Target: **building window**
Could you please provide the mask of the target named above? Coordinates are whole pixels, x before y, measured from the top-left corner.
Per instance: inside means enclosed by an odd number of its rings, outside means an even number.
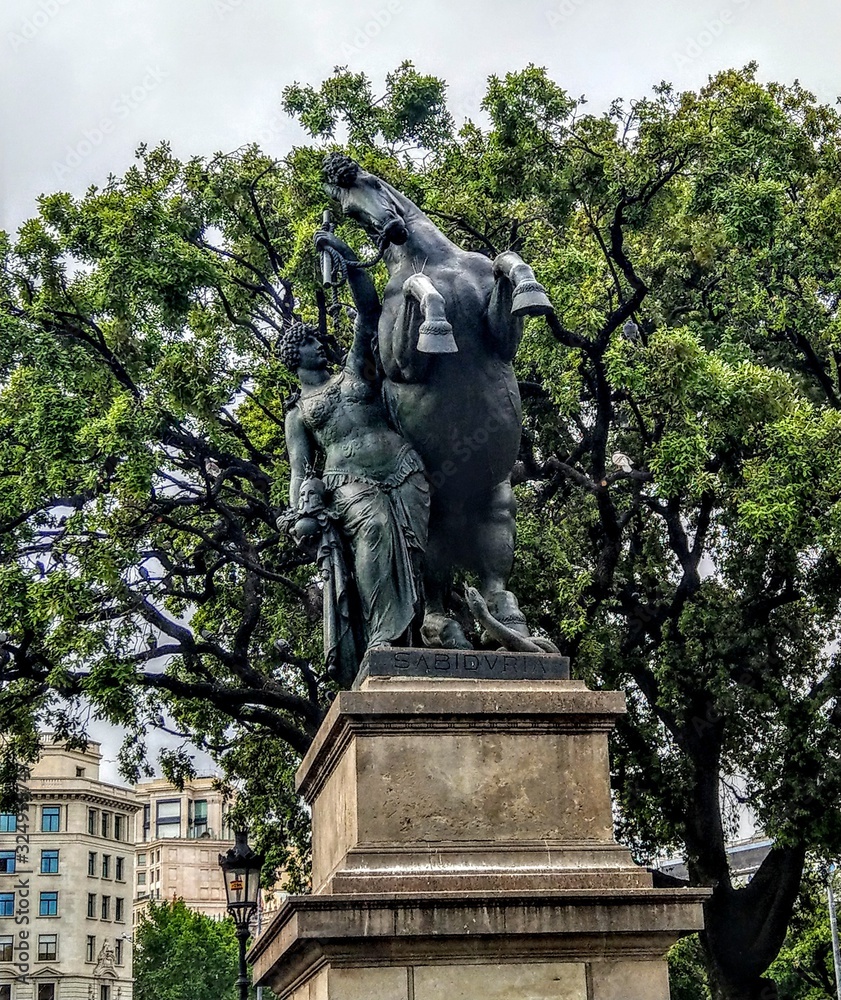
[[[124,864],[125,859],[122,857],[117,857],[115,860],[115,879],[118,881],[125,881]]]
[[[124,921],[124,899],[118,896],[115,900],[115,921]]]
[[[96,915],[96,893],[89,893],[87,899],[87,916],[93,919]]]
[[[111,1000],[111,994],[110,985],[100,985],[100,1000]]]
[[[115,941],[115,964],[119,965],[123,965],[124,959],[124,940],[118,937]]]
[[[125,817],[119,814],[114,814],[114,840],[121,841],[125,839]]]
[[[0,917],[12,917],[14,914],[14,901],[15,897],[14,893],[5,892],[0,894]]]
[[[150,805],[146,804],[143,808],[143,841],[148,841],[150,834]]]
[[[58,892],[40,892],[39,913],[40,916],[58,916]]]
[[[41,832],[58,832],[60,828],[60,806],[44,806],[42,810]]]
[[[110,837],[111,814],[103,811],[101,818],[101,837],[106,838]]]
[[[55,1000],[56,996],[56,987],[54,983],[39,983],[37,989],[37,1000]]]
[[[96,952],[96,939],[94,935],[88,935],[86,938],[86,962],[91,963],[95,962]]]
[[[190,815],[188,836],[194,838],[198,838],[207,834],[208,828],[208,804],[207,800],[197,800],[189,803],[189,807]]]
[[[77,766],[75,769],[76,777],[85,777],[85,768]]]
[[[0,874],[14,874],[16,869],[15,864],[15,851],[0,851]]]
[[[138,867],[143,867],[146,865],[146,861],[147,857],[146,853],[139,853],[136,857],[136,863]]]
[[[157,839],[170,838],[176,838],[180,836],[181,801],[179,799],[159,801],[156,805],[156,835]]]
[[[13,959],[13,936],[9,935],[2,935],[0,938],[0,962],[11,962]]]
[[[111,856],[109,855],[103,854],[102,859],[102,878],[106,879],[110,879],[110,868]]]
[[[88,876],[96,876],[97,872],[97,852],[88,852]]]
[[[137,873],[137,885],[146,885],[146,874],[145,870]]]
[[[101,898],[101,919],[106,920],[110,920],[110,896],[104,895]]]
[[[57,961],[57,934],[42,934],[38,936],[38,961]]]
[[[41,850],[41,873],[46,874],[54,874],[59,872],[59,850]]]
[[[9,833],[17,831],[17,818],[16,814],[10,813],[0,813],[0,833]]]
[[[12,1000],[11,987],[10,983],[4,985],[0,985],[0,1000]]]
[[[97,835],[98,823],[98,810],[94,809],[88,809],[88,833],[93,836]]]

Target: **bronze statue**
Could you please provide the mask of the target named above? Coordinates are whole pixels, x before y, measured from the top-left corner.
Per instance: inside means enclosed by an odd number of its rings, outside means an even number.
[[[411,200],[343,155],[332,154],[325,162],[325,191],[379,243],[390,277],[383,296],[377,329],[385,401],[392,423],[421,456],[433,490],[424,568],[426,606],[422,634],[426,645],[471,648],[463,630],[447,613],[446,601],[456,566],[475,572],[489,617],[520,636],[530,636],[525,619],[507,586],[515,545],[515,502],[510,480],[521,437],[521,403],[512,362],[522,337],[524,316],[550,313],[552,306],[531,270],[516,253],[506,252],[492,260],[454,245]],[[358,307],[370,283],[346,245],[331,232],[321,231],[316,238],[317,249],[340,256]]]
[[[302,323],[289,328],[278,347],[286,365],[297,371],[302,390],[286,417],[286,437],[292,470],[290,489],[291,513],[283,518],[300,544],[314,544],[324,584],[324,627],[327,668],[335,678],[346,684],[352,681],[365,648],[404,642],[413,620],[422,608],[422,559],[427,540],[429,489],[419,454],[388,424],[371,343],[379,315],[379,301],[366,274],[357,281],[358,308],[353,345],[341,371],[331,375],[316,331]],[[324,464],[319,476],[314,474],[319,454]]]

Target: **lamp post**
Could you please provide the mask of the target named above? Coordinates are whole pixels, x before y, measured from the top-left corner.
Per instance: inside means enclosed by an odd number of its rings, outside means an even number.
[[[839,934],[832,880],[836,868],[834,864],[829,866],[827,874],[827,893],[830,921],[832,946],[836,983],[837,997],[841,1000],[841,946],[839,946]]]
[[[224,876],[228,911],[234,919],[239,947],[239,972],[237,983],[240,1000],[247,1000],[249,985],[245,960],[246,946],[249,935],[249,924],[258,906],[259,880],[263,861],[262,857],[253,851],[248,844],[246,831],[238,831],[235,835],[235,846],[223,855],[219,855],[219,864]]]

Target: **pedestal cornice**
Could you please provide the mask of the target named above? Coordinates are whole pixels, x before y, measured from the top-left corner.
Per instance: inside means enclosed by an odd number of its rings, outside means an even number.
[[[327,963],[334,967],[538,962],[657,961],[682,934],[703,928],[700,904],[708,897],[709,890],[626,889],[621,891],[585,890],[551,893],[545,891],[486,894],[463,892],[429,894],[391,893],[289,897],[250,952],[247,960],[255,966],[255,979],[285,996]]]

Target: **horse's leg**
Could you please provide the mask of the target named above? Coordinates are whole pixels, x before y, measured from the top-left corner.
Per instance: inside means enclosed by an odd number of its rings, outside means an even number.
[[[463,530],[460,523],[444,515],[443,511],[434,509],[430,519],[428,542],[424,556],[424,594],[425,602],[424,617],[421,633],[424,645],[437,648],[471,649],[472,645],[467,639],[460,625],[448,615],[445,603],[452,585],[454,557],[453,547],[455,538],[459,538]]]
[[[497,350],[504,360],[511,361],[515,355],[522,337],[524,317],[530,315],[545,315],[552,312],[553,308],[543,287],[536,280],[532,269],[514,251],[508,251],[497,256],[493,263],[495,281],[488,309],[488,318],[491,335],[497,345]]]
[[[400,307],[393,313],[386,314],[380,324],[378,337],[380,357],[387,378],[395,382],[407,382],[414,383],[426,381],[431,360],[430,355],[421,353],[418,349],[418,337],[423,318],[418,301],[401,295]]]
[[[417,343],[417,351],[430,354],[454,353],[458,351],[451,326],[446,317],[444,297],[438,292],[429,276],[422,273],[416,273],[407,278],[403,285],[404,296],[417,302],[424,320],[420,325]]]
[[[524,262],[518,254],[512,251],[507,251],[497,256],[493,263],[494,273],[496,280],[505,279],[513,289],[511,300],[511,313],[516,316],[546,315],[554,311],[544,288],[536,279],[532,268]]]
[[[518,634],[530,636],[525,617],[520,610],[515,595],[507,589],[507,581],[512,568],[516,536],[516,503],[511,483],[507,480],[493,488],[486,506],[478,512],[474,525],[472,562],[479,578],[479,589],[486,601],[490,612],[494,618]]]

